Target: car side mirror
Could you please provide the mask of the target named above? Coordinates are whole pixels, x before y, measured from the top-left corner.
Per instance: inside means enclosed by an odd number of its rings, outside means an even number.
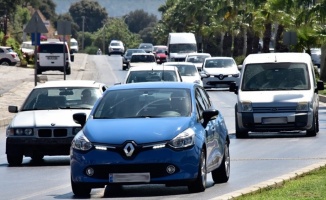
[[[204,72],[202,71],[198,74],[200,74],[201,79],[210,77]]]
[[[242,65],[238,65],[237,67],[240,72],[242,69]]]
[[[8,106],[8,112],[13,113],[18,113],[18,107],[16,106]]]
[[[85,127],[84,126],[86,122],[86,118],[87,119],[86,113],[77,113],[73,114],[73,119],[76,123],[81,125],[81,127]]]
[[[216,119],[219,113],[219,111],[215,109],[206,109],[208,110],[204,110],[203,113],[203,120],[204,118],[203,124],[202,124],[205,129],[207,125],[210,120]]]
[[[229,91],[231,92],[235,92],[233,93],[238,94],[238,85],[237,87],[236,82],[231,82],[229,86]]]

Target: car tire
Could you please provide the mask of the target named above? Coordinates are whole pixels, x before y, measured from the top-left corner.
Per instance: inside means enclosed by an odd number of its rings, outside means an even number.
[[[312,125],[313,124],[311,128],[307,130],[306,131],[306,136],[308,137],[312,137],[316,136],[319,128],[319,127],[318,112],[315,116],[314,114]]]
[[[21,154],[22,155],[13,154],[15,155],[9,154],[7,154],[7,160],[9,165],[12,166],[17,166],[21,165],[23,160],[23,155]]]
[[[0,61],[0,65],[10,66],[11,64],[10,60],[6,59],[4,59]]]
[[[219,167],[216,169],[212,171],[212,178],[215,183],[224,183],[228,181],[229,180],[230,172],[230,158],[229,147],[228,143],[225,143],[223,159]]]
[[[86,196],[90,195],[92,188],[89,186],[82,184],[73,182],[72,178],[71,181],[71,185],[73,193],[77,196]]]
[[[249,136],[248,131],[246,130],[244,130],[239,127],[237,115],[237,103],[235,106],[235,124],[236,128],[235,132],[236,138],[248,138]]]
[[[108,57],[109,56],[112,54],[108,53]]]
[[[188,190],[192,193],[198,192],[202,192],[205,191],[206,187],[207,176],[206,167],[206,155],[204,150],[203,149],[201,150],[200,159],[198,173],[198,175],[195,181],[192,183],[188,185]]]
[[[37,70],[37,74],[42,74],[42,70],[38,69]]]
[[[71,67],[67,68],[66,73],[68,75],[72,74],[71,73],[71,68],[69,68]]]

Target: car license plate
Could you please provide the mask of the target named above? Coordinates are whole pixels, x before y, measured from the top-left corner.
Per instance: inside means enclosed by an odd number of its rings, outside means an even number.
[[[130,182],[150,182],[150,173],[110,173],[109,176],[109,182],[112,183]]]
[[[287,122],[287,118],[285,117],[276,117],[272,118],[263,118],[262,121],[263,124],[286,124]]]
[[[48,60],[57,60],[57,57],[55,56],[48,56],[48,58],[47,56]]]

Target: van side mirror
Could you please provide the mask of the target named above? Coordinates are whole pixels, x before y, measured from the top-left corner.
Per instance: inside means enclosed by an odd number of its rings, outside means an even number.
[[[74,54],[71,54],[70,57],[71,62],[74,62]]]
[[[317,90],[324,90],[324,82],[320,80],[318,80],[317,83]]]
[[[231,82],[229,86],[229,91],[231,92],[235,92],[233,93],[238,94],[238,85],[237,87],[236,82]]]

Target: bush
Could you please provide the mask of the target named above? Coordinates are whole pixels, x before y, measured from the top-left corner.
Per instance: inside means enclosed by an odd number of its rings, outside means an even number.
[[[89,46],[85,48],[84,52],[91,55],[91,54],[96,55],[98,48],[99,47],[93,46]]]
[[[240,56],[238,56],[234,58],[236,63],[238,64],[236,65],[242,65],[243,62],[246,57],[247,56],[242,55]]]

